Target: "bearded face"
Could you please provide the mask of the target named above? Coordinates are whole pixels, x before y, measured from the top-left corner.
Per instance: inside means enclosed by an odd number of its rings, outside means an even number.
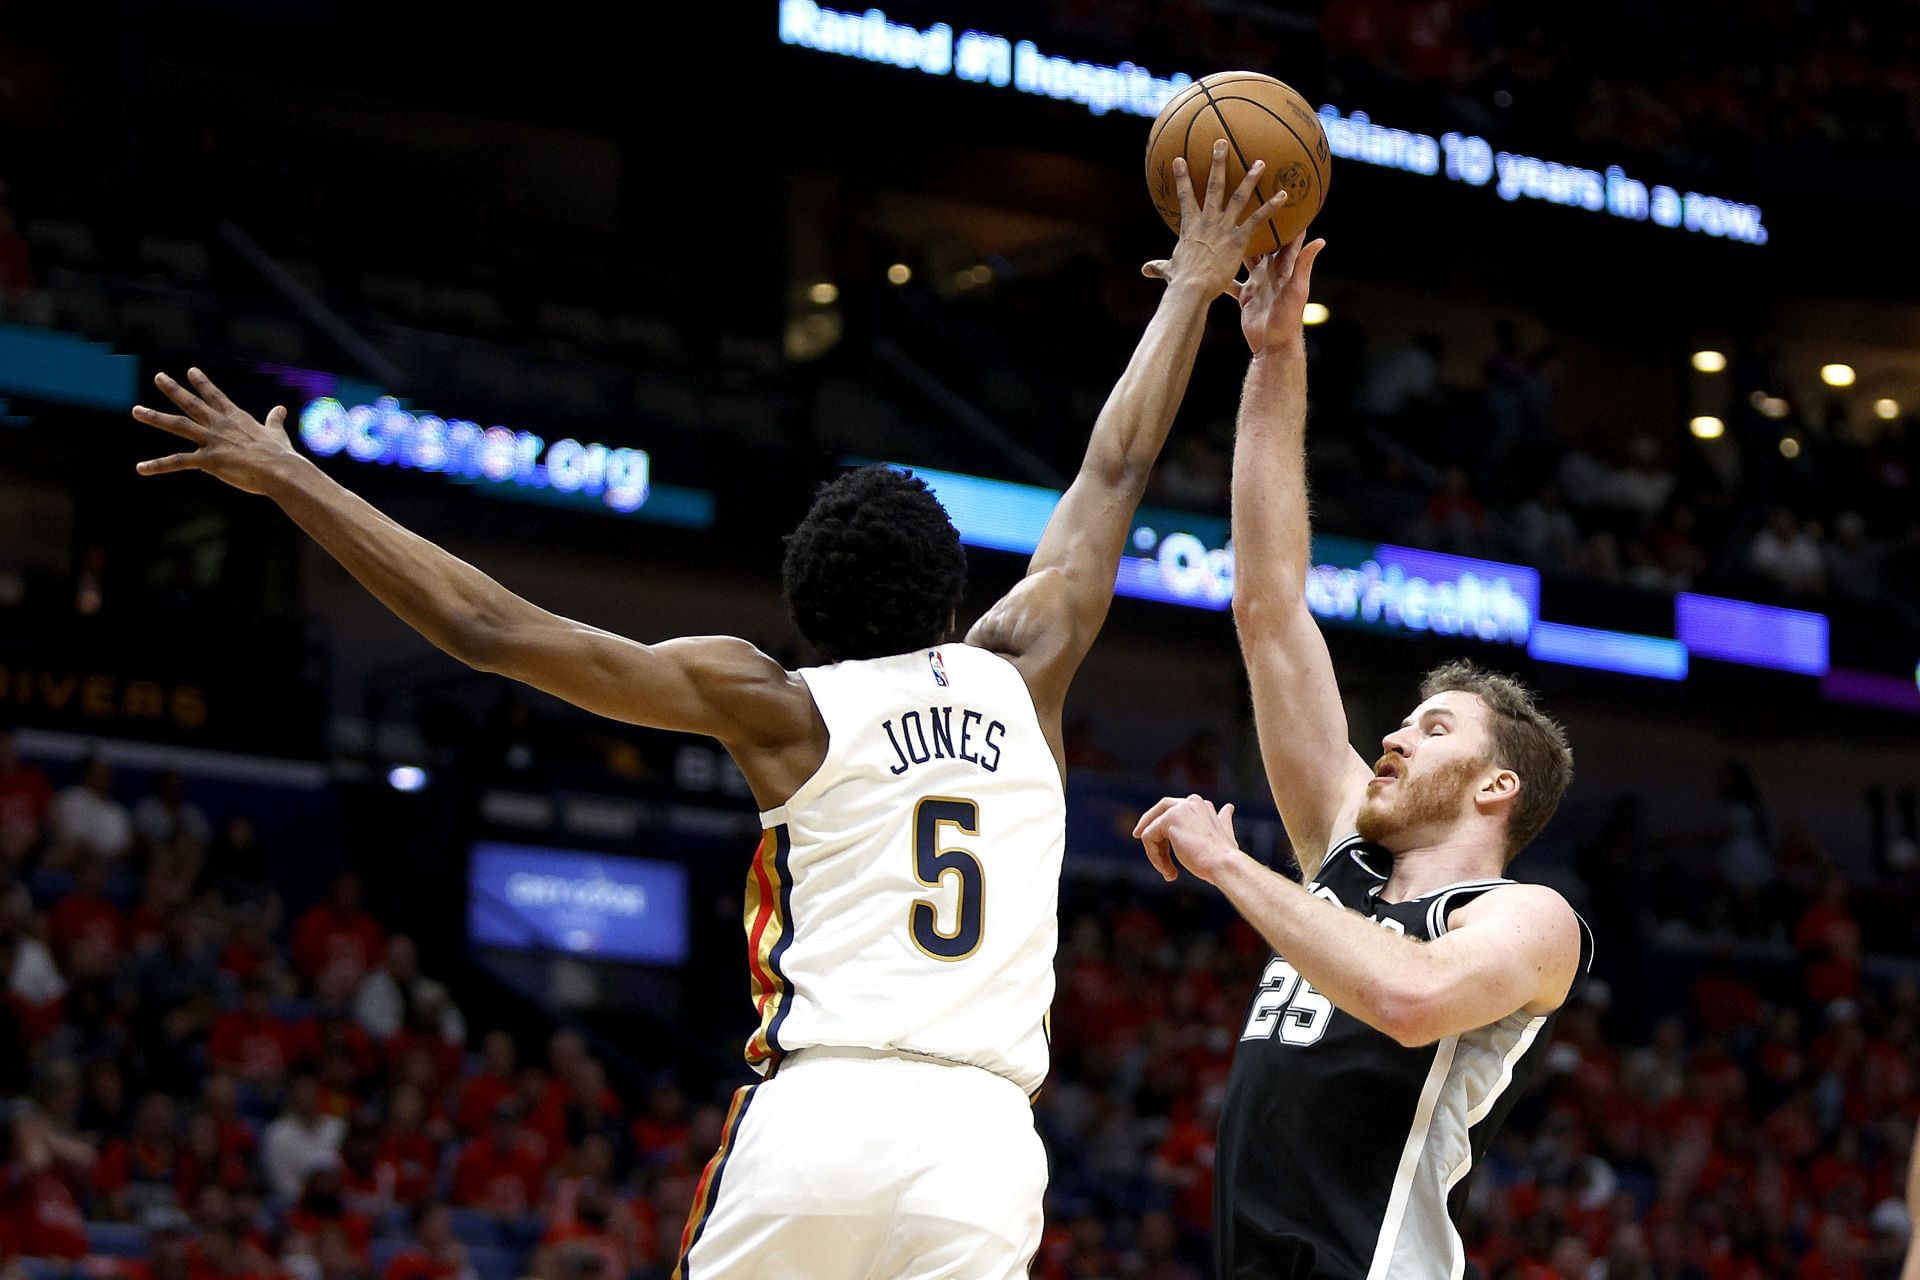
[[[1472,757],[1445,761],[1428,771],[1401,769],[1386,783],[1370,786],[1357,816],[1356,829],[1363,839],[1394,853],[1408,846],[1423,832],[1444,829],[1472,806],[1472,795],[1488,764]],[[1388,762],[1383,759],[1381,769],[1388,769]]]

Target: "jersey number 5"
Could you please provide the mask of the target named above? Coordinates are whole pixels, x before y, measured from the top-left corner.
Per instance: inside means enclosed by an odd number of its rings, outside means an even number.
[[[978,949],[984,933],[984,873],[977,856],[963,849],[940,848],[941,829],[949,825],[968,835],[978,835],[978,806],[974,801],[944,797],[926,797],[916,805],[914,820],[914,864],[916,880],[930,889],[939,889],[950,876],[957,881],[958,894],[950,932],[939,929],[939,906],[927,897],[914,900],[909,913],[910,938],[921,951],[938,960],[957,961],[969,957]]]
[[[1267,966],[1242,1039],[1269,1039],[1277,1031],[1283,1043],[1298,1046],[1312,1045],[1323,1038],[1335,1008],[1330,1000],[1301,978],[1296,969],[1283,959],[1274,958]]]

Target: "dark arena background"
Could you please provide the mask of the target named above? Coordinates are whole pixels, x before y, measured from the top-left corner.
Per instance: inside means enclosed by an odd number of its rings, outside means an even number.
[[[755,1022],[740,918],[757,817],[740,775],[714,743],[605,722],[435,653],[263,501],[197,476],[135,477],[168,441],[127,417],[158,371],[202,367],[251,413],[284,403],[297,446],[384,511],[550,609],[641,640],[734,633],[792,666],[811,661],[779,601],[780,540],[821,482],[855,459],[905,463],[931,480],[971,550],[967,620],[1014,582],[1161,287],[1138,271],[1172,245],[1140,177],[1147,128],[1175,82],[1230,67],[1276,74],[1318,106],[1335,154],[1309,327],[1316,538],[1308,586],[1367,758],[1429,666],[1461,654],[1524,677],[1566,723],[1579,763],[1568,801],[1514,874],[1558,887],[1594,927],[1596,966],[1476,1178],[1458,1225],[1486,1277],[1841,1280],[1898,1275],[1909,1229],[1904,1192],[1920,1089],[1920,305],[1920,15],[1911,4],[1630,0],[1578,7],[1499,0],[942,0],[846,14],[805,1],[514,8],[328,0],[0,1],[0,1130],[0,1275],[168,1280],[637,1280],[667,1276]],[[1038,1278],[1207,1277],[1215,1120],[1238,1027],[1268,948],[1213,892],[1159,882],[1128,832],[1164,792],[1235,800],[1250,849],[1292,865],[1262,774],[1231,615],[1227,464],[1245,350],[1223,300],[1121,568],[1120,599],[1068,703],[1069,819],[1051,1075],[1034,1111],[1052,1163]]]

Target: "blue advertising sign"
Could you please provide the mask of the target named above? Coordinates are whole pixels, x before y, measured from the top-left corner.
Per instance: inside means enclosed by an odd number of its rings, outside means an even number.
[[[686,868],[671,862],[493,842],[479,842],[470,850],[468,923],[471,944],[523,950],[555,950],[606,959],[669,965],[684,964],[688,949],[688,897]]]

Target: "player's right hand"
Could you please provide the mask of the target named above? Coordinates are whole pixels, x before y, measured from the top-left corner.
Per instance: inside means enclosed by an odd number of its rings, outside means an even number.
[[[1242,331],[1253,355],[1303,341],[1304,309],[1308,300],[1313,264],[1325,246],[1324,238],[1304,243],[1304,233],[1281,250],[1250,265],[1248,277],[1235,294],[1240,305]]]
[[[1224,292],[1239,297],[1239,286],[1234,282],[1245,259],[1252,235],[1285,204],[1287,193],[1283,190],[1243,218],[1265,168],[1264,161],[1256,160],[1230,198],[1224,192],[1228,143],[1223,137],[1214,144],[1204,204],[1196,202],[1185,157],[1176,157],[1172,162],[1181,210],[1180,237],[1171,258],[1146,262],[1142,274],[1172,283],[1193,283],[1206,287],[1208,295]]]
[[[190,470],[203,471],[246,492],[263,494],[289,461],[298,459],[284,428],[285,406],[275,406],[263,423],[233,404],[199,368],[189,369],[190,389],[163,372],[155,375],[155,384],[184,414],[163,413],[137,404],[131,411],[134,419],[181,437],[197,445],[197,449],[139,463],[136,470],[145,477]]]

